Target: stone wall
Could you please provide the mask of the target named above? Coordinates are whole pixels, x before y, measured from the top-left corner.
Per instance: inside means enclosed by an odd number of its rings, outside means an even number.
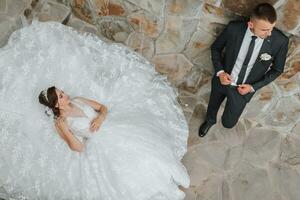
[[[73,0],[71,5],[75,15],[84,20],[95,25],[102,35],[111,40],[124,43],[142,54],[148,59],[154,62],[158,71],[168,75],[170,81],[178,86],[186,88],[191,91],[197,91],[201,85],[207,81],[207,77],[213,70],[210,60],[210,55],[209,46],[228,21],[237,18],[241,15],[247,16],[256,4],[264,1],[259,0],[250,1],[238,0],[173,0]],[[300,2],[292,0],[284,1],[269,0],[277,10],[279,16],[278,27],[288,34],[300,35]]]
[[[121,42],[139,52],[156,65],[156,69],[160,72],[168,75],[169,80],[177,86],[188,90],[192,92],[197,92],[202,85],[207,82],[207,77],[211,74],[213,69],[211,64],[209,46],[218,34],[228,22],[230,20],[238,18],[242,15],[246,17],[256,4],[264,1],[260,0],[245,1],[241,0],[128,0],[0,0],[0,35],[1,33],[0,46],[4,45],[10,33],[21,26],[20,15],[24,14],[30,19],[34,16],[38,17],[41,21],[53,20],[58,21],[84,31],[88,31],[115,42]],[[281,29],[292,38],[297,38],[300,34],[300,2],[297,0],[268,0],[266,1],[272,3],[277,10],[279,18],[277,27]],[[292,63],[297,63],[293,59]]]

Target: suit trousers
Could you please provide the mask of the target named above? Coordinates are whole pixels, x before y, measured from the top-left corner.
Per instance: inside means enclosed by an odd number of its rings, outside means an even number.
[[[247,102],[244,96],[238,93],[237,88],[236,86],[226,85],[222,85],[219,79],[219,77],[214,76],[212,80],[211,92],[208,106],[206,116],[206,121],[211,125],[215,124],[217,120],[216,121],[218,111],[221,105],[225,98],[227,98],[224,111],[222,115],[222,122],[223,126],[227,128],[231,128],[235,126],[239,119],[247,103]]]

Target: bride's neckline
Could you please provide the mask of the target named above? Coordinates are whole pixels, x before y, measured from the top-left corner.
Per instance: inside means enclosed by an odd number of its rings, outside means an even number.
[[[72,99],[70,103],[73,108],[73,109],[77,109],[78,110],[80,114],[74,115],[66,115],[68,116],[62,115],[62,116],[66,118],[80,118],[87,117],[87,115],[85,113],[75,101],[74,103],[74,99],[73,101]]]

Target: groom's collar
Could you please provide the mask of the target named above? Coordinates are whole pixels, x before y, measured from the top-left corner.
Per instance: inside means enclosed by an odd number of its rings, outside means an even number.
[[[248,26],[245,34],[245,36],[251,38],[252,36],[256,36],[251,30]],[[257,40],[256,38],[257,42],[259,40],[263,40],[261,41],[265,40],[257,36]]]

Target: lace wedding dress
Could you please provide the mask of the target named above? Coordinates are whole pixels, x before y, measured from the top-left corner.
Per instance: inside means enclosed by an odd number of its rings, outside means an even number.
[[[184,194],[177,186],[189,187],[189,178],[185,168],[180,161],[186,151],[186,146],[188,130],[182,111],[176,100],[177,92],[170,86],[165,77],[156,73],[153,66],[147,61],[136,53],[121,45],[103,42],[93,35],[79,33],[71,28],[55,22],[42,22],[34,21],[31,25],[23,28],[13,33],[6,46],[0,49],[0,193],[2,198],[27,199],[31,200],[40,199],[127,200],[178,200],[184,198]],[[80,139],[85,145],[85,150],[81,153],[72,151],[56,132],[52,118],[44,114],[44,107],[38,101],[38,95],[40,91],[52,85],[62,89],[73,97],[81,96],[95,100],[107,106],[108,110],[108,116],[97,133],[90,133],[88,129],[89,123],[95,115],[95,111],[88,105],[75,98],[71,100],[85,113],[85,117],[67,118],[68,123],[74,135]]]

